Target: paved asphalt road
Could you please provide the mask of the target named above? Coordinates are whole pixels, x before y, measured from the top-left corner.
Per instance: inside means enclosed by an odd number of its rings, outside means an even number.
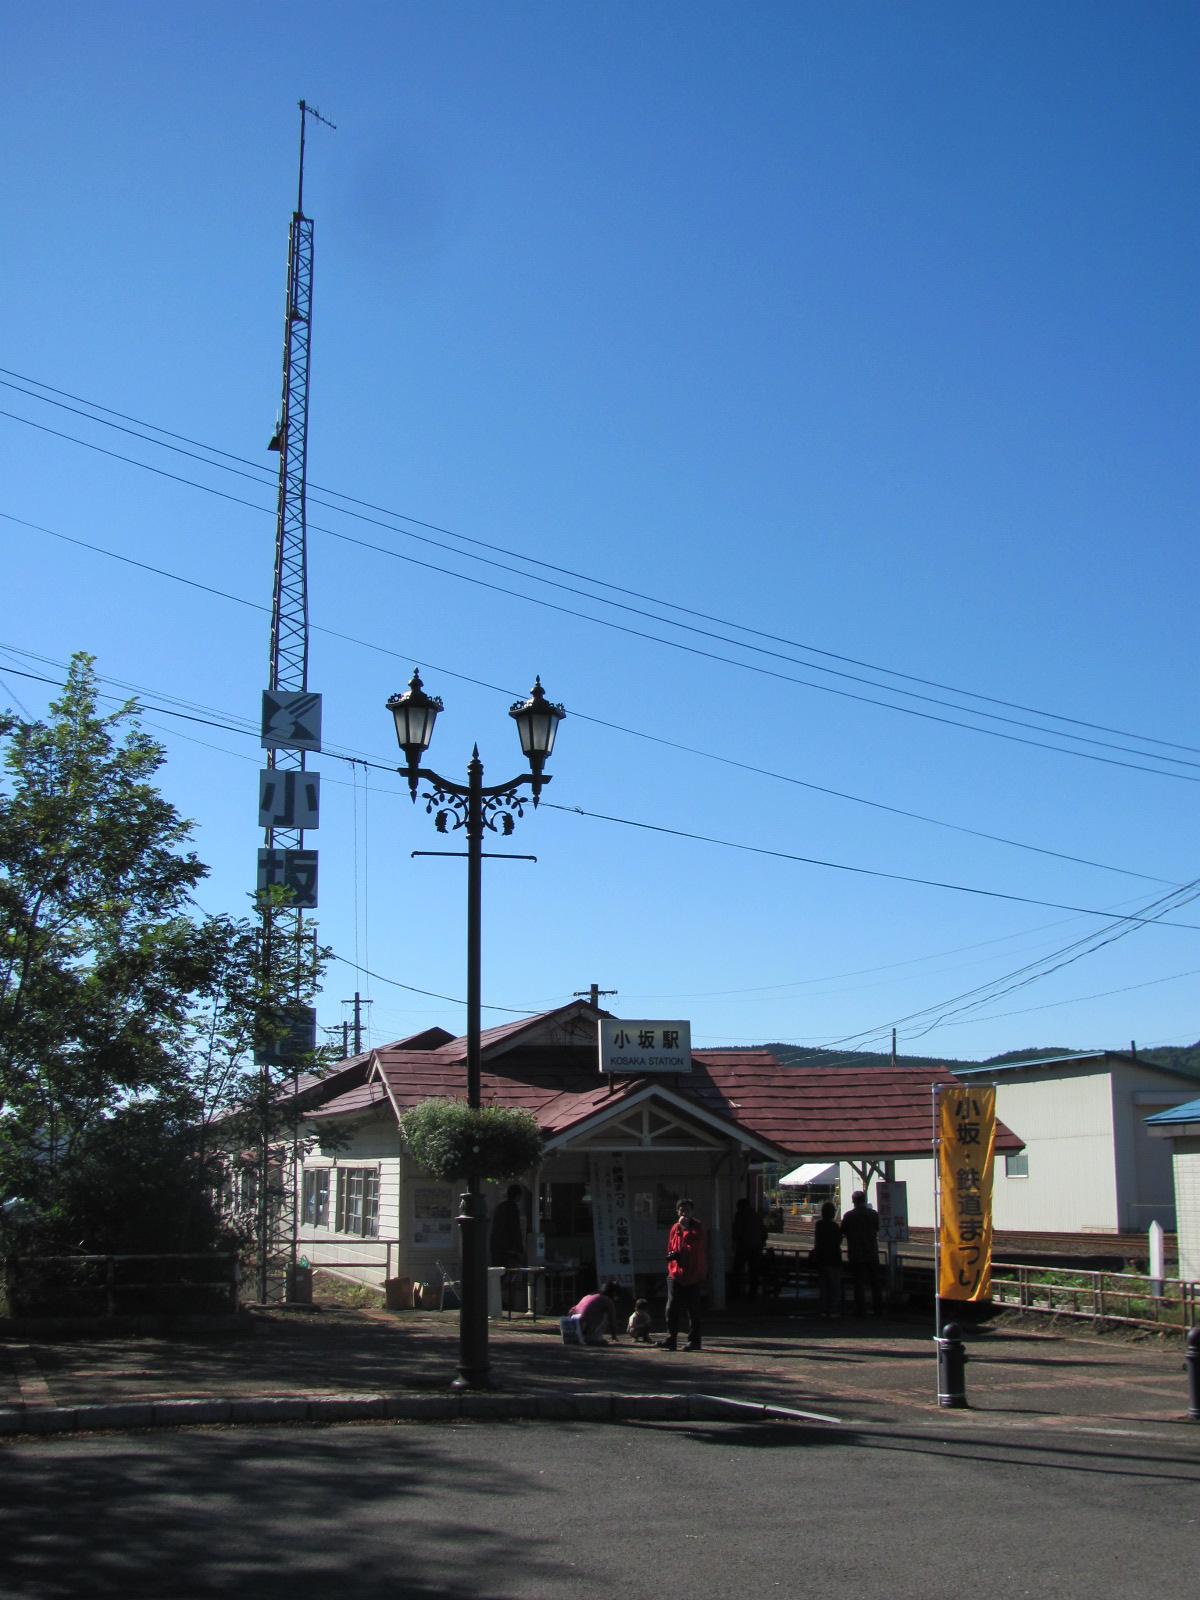
[[[399,1424],[78,1435],[9,1441],[0,1451],[0,1591],[7,1600],[90,1600],[91,1596],[248,1597],[485,1600],[646,1600],[814,1596],[867,1600],[1051,1597],[1055,1600],[1162,1600],[1193,1593],[1200,1564],[1200,1461],[1189,1430],[1006,1430],[947,1425],[937,1418],[877,1428],[715,1424]]]

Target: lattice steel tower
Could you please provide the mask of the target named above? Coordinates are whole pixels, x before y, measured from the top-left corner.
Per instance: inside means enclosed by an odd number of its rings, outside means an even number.
[[[282,887],[290,892],[286,906],[263,904],[261,956],[262,992],[255,1060],[261,1070],[258,1123],[257,1258],[259,1299],[278,1298],[287,1267],[295,1268],[297,1256],[296,1162],[297,1130],[276,1127],[276,1093],[282,1078],[294,1081],[315,1046],[315,1014],[306,1004],[313,971],[306,947],[304,913],[317,905],[317,851],[305,849],[305,828],[315,828],[319,820],[319,776],[306,773],[307,755],[320,749],[320,697],[308,691],[309,624],[307,582],[306,481],[314,251],[313,223],[303,210],[305,136],[308,117],[334,127],[301,100],[298,194],[289,237],[281,409],[270,447],[280,456],[268,688],[263,698],[263,741],[268,761],[260,779],[259,821],[265,832],[265,847],[259,851],[258,890]]]
[[[268,687],[273,692],[307,692],[309,642],[307,577],[306,482],[308,439],[308,405],[313,293],[314,223],[303,211],[303,189],[306,117],[326,123],[316,110],[301,100],[298,198],[290,229],[284,335],[282,396],[279,421],[269,448],[280,452],[276,539]],[[304,771],[307,750],[281,745],[268,750],[269,769]],[[272,826],[266,829],[268,849],[303,849],[303,828]],[[298,947],[302,933],[302,916],[298,912],[295,936]]]

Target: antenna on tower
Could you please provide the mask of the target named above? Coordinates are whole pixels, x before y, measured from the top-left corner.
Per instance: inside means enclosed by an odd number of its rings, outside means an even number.
[[[305,117],[309,117],[336,132],[336,125],[326,118],[315,108],[302,99],[298,102],[300,113],[300,144],[297,213],[303,214],[303,187],[305,140]]]
[[[306,480],[314,250],[313,222],[303,213],[303,176],[306,117],[335,126],[301,100],[298,197],[289,235],[281,410],[269,448],[280,454],[268,687],[263,696],[261,743],[267,751],[267,768],[260,773],[259,824],[265,831],[265,846],[259,850],[257,883],[262,919],[262,1025],[254,1059],[262,1071],[258,1236],[259,1298],[264,1302],[275,1293],[288,1242],[294,1265],[297,1236],[293,1189],[289,1216],[271,1206],[269,1181],[272,1071],[296,1073],[315,1048],[315,1011],[306,1001],[315,969],[304,935],[304,912],[317,907],[317,851],[305,847],[305,830],[319,826],[319,774],[306,771],[307,754],[321,749],[321,697],[308,689],[309,626],[307,584]]]

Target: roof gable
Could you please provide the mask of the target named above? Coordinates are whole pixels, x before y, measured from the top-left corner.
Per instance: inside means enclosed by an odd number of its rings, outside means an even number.
[[[562,1007],[483,1030],[480,1035],[481,1059],[486,1062],[520,1047],[554,1048],[559,1050],[597,1048],[597,1021],[610,1013],[592,1007],[588,1001],[575,1000]],[[466,1060],[468,1040],[465,1035],[453,1038],[448,1035],[439,1053],[449,1060]]]

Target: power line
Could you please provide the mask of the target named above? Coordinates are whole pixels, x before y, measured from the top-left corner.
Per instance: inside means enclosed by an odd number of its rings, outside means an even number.
[[[1185,971],[1110,990],[1082,996],[1071,997],[1037,1006],[979,1017],[966,1018],[944,1024],[946,1026],[961,1026],[1012,1017],[1064,1006],[1108,998],[1200,974],[1200,969],[1190,969]]]
[[[718,653],[611,620],[556,603],[522,591],[513,589],[404,554],[393,549],[312,522],[310,529],[393,560],[398,560],[524,603],[533,605],[674,650],[779,681],[815,690],[843,698],[966,731],[1113,766],[1176,778],[1186,778],[1187,774],[1144,766],[1136,762],[1123,761],[1039,739],[1033,739],[926,711],[822,683]],[[1192,767],[1200,765],[1183,757],[1159,755],[1152,751],[1140,750],[1058,730],[1046,729],[1011,718],[950,703],[928,696],[863,679],[809,662],[797,664],[892,693],[901,694],[962,712],[967,715],[986,717],[1060,738],[1067,738],[1151,760]],[[62,432],[0,408],[0,415],[40,431],[178,483],[194,488],[232,503],[263,513],[269,509],[256,503],[177,474],[171,473],[118,452]],[[769,651],[696,628],[687,628],[691,632],[742,648],[791,661],[791,657],[780,657],[778,652]],[[341,514],[377,525],[410,538],[420,538],[408,530],[378,523],[375,519],[315,500],[315,504],[323,504]],[[532,576],[479,557],[471,557],[524,578]],[[653,615],[622,604],[619,608],[642,616]],[[584,595],[587,599],[610,605],[618,604],[593,595]],[[653,619],[677,627],[685,626],[656,615]],[[1147,738],[1142,741],[1167,745],[1167,741]],[[439,549],[446,549],[435,541],[421,540]],[[207,462],[223,470],[229,470],[217,462]],[[1192,749],[1192,747],[1174,744],[1173,748]],[[1056,716],[1056,714],[1035,712],[1035,715]],[[1123,736],[1140,739],[1144,736],[1133,734]],[[146,439],[148,443],[157,444],[161,441]],[[552,584],[561,589],[569,586]],[[577,590],[571,589],[567,592],[579,594]],[[1099,727],[1103,725],[1079,724]],[[1188,781],[1200,781],[1199,777]]]
[[[654,823],[619,817],[544,801],[548,809],[696,842],[869,877],[997,899],[1086,916],[1111,917],[1111,912],[940,880],[935,880],[827,860],[714,837]],[[144,710],[214,726],[249,737],[257,737],[257,733],[245,728],[165,707],[143,706]],[[385,771],[397,769],[327,749],[323,752],[331,758]],[[15,674],[49,683],[56,681],[40,675],[12,668]],[[1200,931],[1200,924],[1171,922],[1161,926]],[[1130,918],[1125,921],[1157,920]]]
[[[981,693],[866,661],[860,658],[829,650],[801,641],[797,641],[726,618],[682,605],[663,597],[653,595],[580,572],[504,546],[459,533],[454,530],[415,517],[410,514],[383,507],[337,490],[314,484],[311,488],[354,506],[360,506],[367,510],[376,511],[396,521],[404,521],[432,532],[436,532],[478,549],[485,549],[542,569],[560,574],[611,592],[628,596],[654,606],[656,619],[671,621],[661,616],[663,608],[736,630],[743,633],[813,655],[818,655],[866,670],[967,698],[980,700],[986,703],[1046,719],[1068,723],[1076,727],[1088,728],[1094,732],[1103,732],[1145,743],[1157,744],[1167,748],[1188,751],[1193,754],[1200,754],[1200,747],[1140,734],[1098,723],[1026,705],[1000,697]],[[223,462],[236,462],[252,469],[252,473],[237,473],[246,478],[266,471],[260,465],[247,459],[161,427],[46,384],[38,380],[5,368],[0,367],[0,372],[53,394],[77,401],[79,405],[90,407],[91,411],[82,411],[47,398],[46,394],[38,394],[12,383],[3,385],[45,404],[53,405],[105,426],[116,427],[104,417],[92,415],[97,411],[104,413],[108,416],[119,417],[125,422],[134,422],[141,428],[147,428],[169,439],[177,440],[209,453],[205,456],[191,457],[223,470],[234,470],[224,466]],[[128,433],[160,447],[173,449],[177,447],[163,444],[162,439],[151,439],[130,429],[118,427],[117,431]],[[348,516],[356,515],[343,507],[330,505],[328,509],[335,509]],[[415,537],[406,528],[390,529],[407,537]],[[970,714],[989,715],[983,712],[974,712],[968,707],[954,707]],[[590,595],[586,597],[606,603],[603,596]],[[804,664],[822,670],[817,662]],[[422,541],[432,543],[436,548],[447,549],[433,541]],[[253,481],[266,482],[265,478],[255,477]],[[741,641],[726,640],[723,642],[742,644]],[[891,687],[883,684],[874,686],[886,689]],[[693,629],[700,633],[707,633],[706,629]],[[375,518],[361,518],[366,521],[375,522]],[[501,570],[513,571],[513,568],[502,567]],[[222,459],[215,461],[211,460],[212,455]],[[577,593],[581,592],[570,588],[569,592]],[[488,565],[501,565],[489,561]],[[520,576],[533,576],[521,572]],[[177,452],[188,456],[187,451]],[[1006,717],[998,720],[1012,721]],[[569,587],[564,585],[554,585],[565,588]],[[59,435],[65,439],[71,436]],[[822,687],[818,685],[808,685],[812,687]],[[1070,734],[1065,737],[1078,737]],[[82,444],[87,442],[74,440]],[[686,625],[671,623],[676,626]],[[24,421],[29,419],[15,418]],[[892,692],[908,692],[898,690]]]
[[[331,958],[366,975],[374,980],[408,992],[462,1006],[467,1004],[465,999],[430,991],[407,984],[363,967],[331,950]],[[526,1016],[536,1013],[537,1008],[516,1008],[484,1004],[481,1009],[501,1012],[513,1015]]]
[[[865,876],[993,898],[1081,915],[1110,917],[1110,912],[940,880],[934,880],[826,860],[749,844],[721,839],[660,824],[619,817],[544,801],[548,809],[701,843]],[[225,729],[249,737],[257,737],[257,730],[160,706],[143,706],[145,710]],[[383,771],[392,771],[396,769],[355,756],[340,753],[330,748],[324,752],[332,758]],[[12,668],[15,674],[48,683],[56,681],[41,675]],[[1200,930],[1200,925],[1171,923],[1164,926]]]
[[[1098,869],[1162,884],[1165,879],[959,825],[846,793],[711,752],[619,725],[573,709],[572,714],[579,720],[771,779],[915,820],[993,842]],[[262,613],[267,607],[174,572],[0,511],[1,517],[60,540]],[[412,659],[379,644],[313,623],[313,631],[402,661]],[[436,671],[511,698],[513,692],[437,665]]]
[[[910,966],[923,962],[942,958],[947,955],[952,955],[1001,943],[1013,938],[1025,937],[1028,931],[1038,932],[1042,930],[1028,930],[1018,934],[1002,936],[996,939],[980,941],[970,945],[958,947],[948,951],[933,952],[926,956],[913,958],[897,963],[889,963],[882,966],[865,969],[858,969],[849,973],[802,980],[793,980],[784,984],[757,986],[751,989],[728,991],[707,991],[700,993],[699,998],[712,998],[722,995],[735,994],[758,994],[779,989],[810,985],[815,983],[837,981],[842,978],[869,975],[879,972],[894,970],[901,967]],[[149,707],[142,705],[138,709],[142,711],[148,709],[163,714],[186,717],[190,720],[206,720],[212,725],[221,727],[228,731],[241,733],[257,738],[257,729],[241,728],[232,723],[212,722],[212,719],[188,718],[188,714],[177,710],[168,711],[163,708]],[[353,768],[358,766],[383,771],[393,771],[390,767],[369,761],[356,756],[343,754],[328,748],[326,752],[332,759],[348,762]],[[539,1007],[514,1008],[490,1006],[486,1009],[510,1012],[514,1014],[524,1014]],[[20,671],[20,669],[11,669],[42,683],[55,684],[55,680],[36,674]],[[122,687],[137,689],[141,686],[124,684],[119,680],[102,677],[102,681],[112,682]],[[354,965],[356,971],[364,972],[369,976],[378,976],[360,965],[356,957]],[[224,750],[219,747],[205,744],[205,748],[217,749],[220,753],[236,757],[238,753]],[[329,782],[345,787],[352,787],[330,776]],[[434,998],[453,1000],[451,996],[433,995]],[[419,993],[432,995],[431,991],[413,990]],[[12,651],[12,647],[0,645],[0,649]],[[103,695],[102,698],[114,700],[118,697]],[[396,983],[396,980],[381,979],[381,981]],[[33,652],[20,651],[21,654],[33,655]],[[413,988],[408,985],[396,984],[403,988]],[[253,761],[255,757],[247,756],[246,760]],[[1133,988],[1143,987],[1147,985],[1134,985]],[[49,658],[37,657],[48,662]],[[454,1003],[466,1003],[454,999]],[[62,665],[51,661],[51,665]],[[339,961],[346,959],[338,956]],[[1155,982],[1167,980],[1152,980]],[[698,997],[693,994],[692,998]]]
[[[942,1025],[962,1025],[953,1021],[958,1013],[995,1000],[1018,988],[1025,987],[1133,932],[1139,927],[1149,925],[1200,931],[1200,925],[1161,921],[1166,913],[1200,897],[1200,879],[1152,901],[1146,909],[1170,900],[1176,904],[1165,905],[1154,917],[1123,915],[1110,922],[1109,928],[1087,936],[1011,973],[896,1020],[832,1041],[835,1045],[853,1040],[860,1041],[858,1053],[874,1038],[882,1038],[889,1028],[913,1021],[934,1011],[943,1013],[917,1031],[906,1034],[906,1038],[920,1038]],[[1111,917],[1111,913],[1038,900],[996,891],[868,869],[714,838],[664,826],[609,816],[545,802],[548,808],[696,841],[821,867],[892,880],[980,895],[1071,912],[1080,915]],[[410,985],[378,973],[331,951],[331,957],[379,982],[416,994],[454,1004],[466,1004],[462,999]],[[245,736],[256,737],[252,729],[167,707],[146,706],[139,703],[138,709],[216,727]],[[387,771],[394,770],[385,766],[331,750],[325,750],[330,758]],[[56,680],[23,669],[6,668],[16,675],[56,686]],[[485,1009],[516,1015],[528,1015],[533,1008],[486,1005]],[[1165,978],[1127,987],[1131,990],[1170,980]],[[1054,1008],[1052,1006],[1027,1008],[1033,1010]],[[957,1008],[947,1013],[942,1009],[949,1006]],[[1192,975],[1180,972],[1171,978]],[[832,1066],[838,1063],[821,1062],[822,1066]],[[1008,987],[999,989],[996,985],[1008,983]],[[1080,997],[1080,999],[1102,998],[1103,996]],[[992,1020],[972,1017],[971,1021]],[[102,696],[112,700],[116,696]],[[788,1058],[781,1058],[786,1065]]]
[[[815,858],[762,846],[727,840],[655,823],[619,817],[543,800],[545,808],[663,835],[787,861],[887,880],[975,895],[1096,917],[1110,917],[1110,912],[940,880],[934,880]],[[1172,922],[1163,926],[1200,931],[1200,924]],[[1133,918],[1123,920],[1156,922],[1156,919]]]
[[[1188,927],[1192,925],[1160,922],[1167,911],[1179,907],[1163,904],[1167,900],[1185,904],[1200,896],[1200,879],[1148,903],[1144,910],[1162,907],[1153,917],[1122,916],[1110,922],[1107,928],[1096,930],[1050,954],[987,983],[871,1028],[829,1041],[834,1045],[856,1045],[860,1050],[867,1043],[886,1038],[891,1029],[926,1018],[935,1012],[940,1014],[921,1028],[907,1032],[906,1038],[921,1038],[960,1011],[982,1005],[1049,975],[1149,923],[1159,926]]]

